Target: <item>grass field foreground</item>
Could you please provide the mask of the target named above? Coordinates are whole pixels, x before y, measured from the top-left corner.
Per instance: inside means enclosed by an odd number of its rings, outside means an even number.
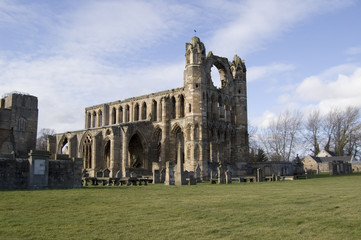
[[[303,180],[281,182],[239,183],[227,185],[214,185],[204,183],[193,186],[170,186],[158,185],[119,187],[90,187],[78,189],[22,191],[0,191],[0,239],[361,239],[361,174],[354,174],[345,176],[325,177]]]

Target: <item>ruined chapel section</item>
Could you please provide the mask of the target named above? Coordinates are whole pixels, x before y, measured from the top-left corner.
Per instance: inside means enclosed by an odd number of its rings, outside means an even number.
[[[153,166],[157,165],[161,171],[165,168],[167,162],[177,163],[182,160],[185,171],[199,172],[201,180],[208,180],[217,169],[220,164],[232,172],[233,176],[244,175],[246,163],[248,159],[247,108],[246,69],[244,62],[236,55],[230,63],[227,58],[217,56],[210,52],[206,55],[206,49],[198,37],[193,37],[190,43],[186,43],[186,61],[184,73],[184,87],[92,106],[85,109],[85,129],[56,135],[49,139],[48,149],[53,153],[62,154],[68,154],[72,157],[82,157],[84,161],[83,168],[93,177],[98,172],[108,168],[112,177],[127,176],[133,172],[138,174],[151,176]],[[219,79],[212,79],[211,74],[212,67],[219,71]],[[220,89],[215,86],[215,81],[220,82]]]

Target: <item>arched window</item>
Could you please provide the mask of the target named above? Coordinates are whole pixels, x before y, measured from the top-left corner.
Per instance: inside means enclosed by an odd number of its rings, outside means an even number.
[[[110,167],[110,156],[111,142],[112,141],[108,140],[105,145],[104,152],[104,156],[105,168],[109,169]]]
[[[95,111],[93,113],[93,119],[92,126],[93,128],[96,127],[97,115]]]
[[[138,121],[139,119],[139,105],[137,102],[134,108],[134,121]]]
[[[130,108],[129,105],[126,105],[125,112],[125,117],[124,121],[127,122],[129,122],[130,112],[129,114],[130,110],[129,112]]]
[[[154,99],[152,102],[152,119],[153,121],[157,121],[157,103]]]
[[[83,143],[82,151],[83,155],[83,168],[92,168],[92,139],[90,135],[88,135],[84,138]]]
[[[183,118],[184,116],[184,107],[185,109],[184,100],[184,96],[182,95],[181,94],[179,98],[180,102],[180,118]]]
[[[121,105],[119,108],[119,113],[118,117],[119,119],[119,123],[122,123],[123,121],[123,108]]]
[[[99,110],[98,115],[99,115],[98,120],[98,125],[96,126],[101,127],[102,125],[102,112],[103,111]]]
[[[141,119],[144,120],[147,118],[147,106],[145,102],[143,102],[142,107],[141,115]]]
[[[111,123],[114,124],[116,124],[116,118],[117,120],[116,115],[116,109],[114,106],[112,109],[112,119]]]
[[[176,100],[174,96],[171,98],[171,119],[175,119],[176,117]]]

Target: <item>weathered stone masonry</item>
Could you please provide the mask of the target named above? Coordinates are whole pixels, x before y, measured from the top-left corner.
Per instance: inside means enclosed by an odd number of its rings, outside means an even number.
[[[216,167],[220,163],[232,172],[233,176],[238,176],[244,173],[248,155],[247,110],[246,69],[243,61],[236,55],[231,63],[227,58],[216,56],[210,51],[207,55],[204,45],[197,37],[193,37],[190,43],[186,43],[186,61],[183,87],[119,101],[111,102],[85,108],[85,130],[57,134],[49,139],[48,150],[55,154],[68,154],[72,157],[80,157],[84,159],[83,168],[87,170],[90,176],[95,176],[97,171],[108,168],[112,177],[119,174],[125,176],[132,172],[144,175],[151,175],[152,167],[154,161],[164,168],[167,161],[177,163],[177,159],[184,159],[184,170],[195,172],[199,166],[201,178],[205,180],[209,179],[211,171],[216,171]],[[218,69],[222,86],[218,88],[214,86],[211,77],[211,69],[213,65]],[[177,151],[180,146],[182,158],[177,157]]]

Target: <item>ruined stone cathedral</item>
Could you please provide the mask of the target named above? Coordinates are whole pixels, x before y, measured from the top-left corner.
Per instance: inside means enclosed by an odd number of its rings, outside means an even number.
[[[227,58],[216,56],[210,51],[206,56],[206,49],[198,37],[193,37],[190,43],[186,43],[186,56],[184,75],[184,86],[179,88],[92,106],[85,109],[85,130],[57,134],[48,139],[48,150],[54,154],[68,154],[72,157],[83,157],[83,167],[90,176],[95,176],[97,171],[109,169],[111,178],[117,175],[125,176],[132,172],[143,175],[152,175],[152,168],[157,165],[160,169],[165,168],[167,162],[175,163],[182,162],[185,171],[197,171],[201,180],[208,180],[216,170],[219,165],[231,171],[233,176],[239,176],[245,174],[248,157],[247,104],[246,75],[246,68],[244,63],[236,54],[230,63]],[[220,76],[221,88],[217,88],[213,83],[211,76],[211,70],[213,66],[217,68]]]

